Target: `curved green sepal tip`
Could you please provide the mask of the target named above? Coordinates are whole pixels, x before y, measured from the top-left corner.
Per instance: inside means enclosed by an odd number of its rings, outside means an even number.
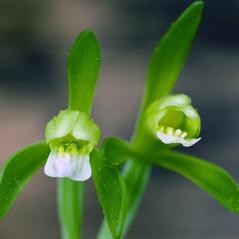
[[[39,142],[26,147],[18,151],[7,159],[7,160],[1,169],[0,174],[0,217],[4,217],[9,210],[17,196],[36,171],[43,166],[46,161],[49,154],[50,150],[45,142]]]

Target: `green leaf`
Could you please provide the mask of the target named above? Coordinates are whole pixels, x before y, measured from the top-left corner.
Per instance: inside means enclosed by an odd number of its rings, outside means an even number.
[[[90,161],[92,169],[92,173],[95,186],[98,197],[108,224],[110,230],[112,234],[113,238],[117,239],[121,238],[121,236],[123,229],[125,220],[126,198],[126,188],[124,180],[119,171],[116,167],[108,167],[104,162],[102,153],[94,150],[91,155],[91,161]]]
[[[145,90],[137,127],[135,135],[141,127],[142,115],[148,105],[161,96],[166,95],[170,93],[182,69],[190,49],[196,32],[200,23],[203,4],[200,0],[190,5],[177,19],[171,26],[167,32],[163,36],[160,40],[154,51],[149,65]]]
[[[183,67],[186,58],[190,49],[197,29],[200,22],[203,5],[203,2],[195,2],[188,7],[176,21],[172,24],[170,28],[166,33],[160,40],[154,51],[149,65],[147,83],[146,82],[145,100],[144,104],[147,106],[156,99],[162,96],[170,93]]]
[[[84,186],[82,182],[73,181],[69,179],[65,178],[60,178],[62,179],[58,179],[58,212],[61,226],[61,230],[62,238],[65,239],[80,239],[81,237],[82,216],[83,212],[83,196]]]
[[[124,227],[123,230],[122,237],[125,236],[135,216],[144,192],[148,183],[151,169],[150,165],[146,164],[142,161],[131,160],[126,163],[126,166],[124,172],[124,177],[127,188],[127,207],[125,220],[123,223]],[[101,226],[98,237],[96,238],[101,239],[113,239],[108,226],[106,222],[104,221]]]
[[[200,159],[196,157],[181,153],[173,152],[161,152],[158,157],[154,157],[154,161],[157,165],[175,172],[189,179],[208,193],[222,204],[231,211],[234,212],[239,213],[239,187],[237,183],[233,179],[228,172],[218,166],[204,160]]]
[[[80,34],[75,41],[69,55],[68,62],[68,76],[69,98],[69,108],[75,110],[79,110],[89,114],[91,110],[97,78],[98,78],[100,63],[100,47],[94,32],[88,29],[80,33]]]
[[[50,151],[48,147],[45,142],[40,142],[33,144],[22,149],[21,149],[11,156],[10,156],[1,169],[0,174],[0,217],[4,217],[9,210],[17,196],[36,171],[45,163],[47,158]]]
[[[144,161],[145,160],[140,160],[138,154],[134,150],[131,144],[127,143],[127,142],[120,139],[111,137],[104,140],[103,144],[104,154],[106,159],[105,163],[112,165],[118,165],[126,160],[130,161],[126,162],[123,173],[125,182],[127,187],[127,207],[125,221],[123,224],[124,226],[123,235],[126,234],[129,227],[133,220],[141,199],[146,187],[147,183],[149,179],[151,166]],[[108,227],[106,223],[104,222],[101,227],[98,237],[98,239],[112,239],[112,237]],[[134,160],[128,160],[133,158]]]
[[[146,186],[149,179],[151,166],[144,160],[140,157],[131,144],[121,139],[111,137],[104,140],[103,144],[105,157],[108,164],[119,165],[128,160],[125,165],[123,173],[126,185],[127,185],[127,206],[126,221],[125,225],[124,234],[126,233],[127,229],[131,223],[133,219]]]

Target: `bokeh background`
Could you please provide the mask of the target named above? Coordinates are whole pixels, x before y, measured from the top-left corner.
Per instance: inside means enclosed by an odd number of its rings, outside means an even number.
[[[94,108],[94,117],[101,127],[103,136],[115,135],[128,139],[132,133],[143,89],[147,65],[153,48],[160,37],[170,24],[192,0],[123,0],[119,1],[107,0],[56,0],[20,0],[0,0],[0,165],[13,150],[42,138],[46,122],[61,109],[65,108],[67,99],[66,70],[66,58],[68,50],[77,34],[86,27],[91,27],[97,32],[102,48],[102,64]],[[196,145],[186,151],[203,157],[228,169],[235,178],[239,181],[239,144],[238,140],[239,130],[239,1],[235,0],[206,0],[202,23],[184,70],[173,92],[189,94],[202,117],[202,140]],[[200,239],[237,239],[239,234],[239,217],[229,212],[190,182],[175,174],[155,168],[152,173],[151,180],[134,224],[127,238],[132,239]],[[55,180],[45,177],[41,171],[34,176],[32,180],[20,195],[7,217],[0,221],[0,239],[42,239],[56,239],[60,238],[56,212],[55,191]],[[91,180],[86,182],[84,238],[94,239],[102,218],[101,212]]]

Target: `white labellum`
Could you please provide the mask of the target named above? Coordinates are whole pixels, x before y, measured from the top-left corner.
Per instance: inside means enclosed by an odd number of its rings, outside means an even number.
[[[200,137],[198,138],[185,139],[185,138],[187,135],[188,134],[180,129],[175,129],[171,127],[167,127],[161,126],[157,132],[157,136],[163,143],[168,144],[178,143],[186,147],[189,147],[195,144],[201,139]]]
[[[47,176],[54,177],[65,177],[78,181],[84,181],[90,178],[91,174],[91,167],[89,161],[89,154],[73,154],[69,152],[60,153],[57,151],[51,151],[51,152],[47,160],[47,162],[44,168],[44,171]]]

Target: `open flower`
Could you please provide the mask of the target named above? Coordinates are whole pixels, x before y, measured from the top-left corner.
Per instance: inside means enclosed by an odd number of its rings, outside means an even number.
[[[200,132],[200,118],[196,110],[191,106],[191,102],[190,98],[182,94],[177,95],[171,95],[163,97],[158,100],[154,101],[148,108],[145,115],[146,119],[146,126],[148,130],[162,142],[165,144],[180,144],[186,147],[192,146],[200,140],[198,136]]]
[[[44,171],[47,176],[54,177],[67,177],[73,180],[82,181],[87,180],[91,175],[91,167],[89,161],[89,156],[94,147],[98,142],[100,131],[98,127],[90,117],[86,114],[82,112],[68,109],[61,112],[48,123],[46,129],[46,139],[51,149],[47,162],[44,168]]]

